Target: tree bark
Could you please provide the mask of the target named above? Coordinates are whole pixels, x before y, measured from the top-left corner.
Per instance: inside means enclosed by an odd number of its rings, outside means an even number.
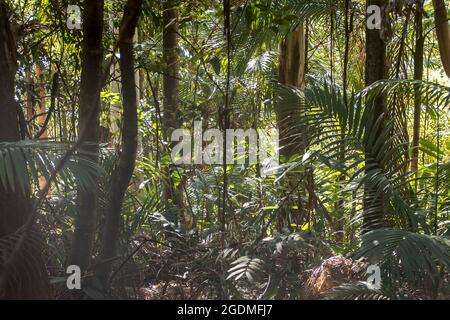
[[[38,132],[41,135],[37,138],[46,139],[48,138],[46,127],[47,126],[46,121],[47,116],[46,113],[46,94],[44,82],[44,73],[42,64],[38,61],[35,66],[36,82],[38,94],[37,107],[37,116]],[[42,191],[46,183],[45,177],[41,176],[39,179],[39,187]]]
[[[111,263],[107,261],[115,257],[117,253],[117,244],[120,232],[121,212],[124,197],[132,176],[135,165],[137,146],[138,127],[137,104],[136,81],[134,69],[134,58],[133,39],[142,8],[142,0],[128,0],[125,8],[119,36],[120,62],[121,79],[123,100],[122,150],[119,157],[119,162],[112,176],[113,178],[111,188],[109,206],[107,213],[100,257],[101,257],[101,264],[98,269],[97,274],[99,280],[102,286],[101,290],[108,291],[108,282],[111,269]]]
[[[98,152],[100,101],[100,96],[102,76],[103,48],[102,44],[103,34],[103,26],[104,4],[104,0],[84,0],[83,25],[82,60],[81,80],[79,102],[79,131],[83,132],[86,144],[80,148],[83,152],[88,152],[91,161],[98,162]],[[97,197],[97,188],[87,191],[78,190],[77,215],[75,223],[75,231],[71,257],[71,264],[78,265],[84,273],[89,265],[90,261],[96,223]]]
[[[414,56],[414,80],[422,81],[424,70],[424,49],[425,37],[423,33],[423,0],[417,0],[417,6],[415,14],[415,20],[416,42]],[[420,88],[416,86],[415,88],[414,109],[413,139],[412,144],[412,154],[411,171],[417,174],[418,166],[419,148],[420,126],[421,107],[422,101],[420,92]],[[417,185],[416,181],[415,185]]]
[[[446,73],[449,78],[450,76],[450,30],[448,22],[448,18],[446,5],[444,0],[433,0],[433,4],[435,11],[435,21],[436,31],[440,53],[443,66]]]
[[[279,83],[285,85],[301,88],[304,88],[305,66],[306,57],[305,52],[305,34],[303,24],[290,33],[280,47],[279,71]],[[277,108],[277,119],[280,132],[280,155],[288,157],[293,155],[295,152],[302,153],[306,146],[302,138],[302,130],[299,130],[297,121],[300,116],[299,112],[294,112],[291,110],[283,110],[280,105]]]
[[[170,140],[172,131],[179,128],[182,124],[178,101],[179,87],[179,72],[178,43],[178,13],[175,0],[165,0],[163,6],[163,22],[164,26],[163,37],[163,60],[165,68],[163,79],[163,93],[164,97],[163,112],[163,131],[166,141]],[[172,172],[173,168],[170,164],[167,169],[167,174],[170,182],[164,188],[165,201],[170,201],[182,212],[183,206],[181,183],[179,188],[175,187],[175,184],[172,178]],[[180,217],[169,217],[170,222],[177,223]],[[173,145],[169,142],[169,147],[167,151],[170,155]]]
[[[173,130],[178,128],[180,124],[180,114],[178,106],[179,76],[178,42],[178,13],[175,1],[173,0],[168,0],[164,2],[163,11],[163,21],[164,25],[163,38],[163,60],[165,68],[163,80],[164,108],[164,115],[163,120],[167,138],[170,139],[170,135]]]
[[[281,85],[303,88],[305,83],[306,53],[306,38],[303,23],[301,23],[296,29],[289,33],[280,45],[280,52],[278,74],[278,80]],[[300,155],[304,153],[306,148],[306,144],[303,127],[300,123],[301,116],[300,103],[295,110],[290,106],[286,109],[280,100],[276,108],[277,123],[280,135],[280,154],[283,158],[287,159],[296,154]],[[291,229],[291,223],[302,224],[307,215],[306,210],[306,206],[302,204],[301,196],[297,196],[297,200],[298,212],[293,212],[293,209],[283,209],[277,216],[277,230],[281,232],[285,228]],[[289,190],[288,192],[298,194],[297,190],[298,186],[299,177],[290,175],[286,179],[286,184]],[[288,206],[290,207],[294,206],[295,202]],[[290,199],[294,202],[296,199]]]
[[[46,139],[48,136],[47,131],[45,127],[46,113],[46,92],[44,82],[44,72],[42,64],[39,62],[37,62],[35,67],[36,73],[36,82],[38,94],[37,107],[37,115],[38,132],[43,130],[39,138]]]
[[[1,69],[0,76],[0,97],[2,97],[2,115],[0,118],[0,136],[3,141],[17,141],[20,139],[20,135],[17,110],[18,106],[14,98],[15,88],[15,80],[14,80],[17,69],[16,52],[16,41],[9,22],[8,6],[2,0],[0,3],[0,39],[1,43],[0,52],[0,65]]]
[[[367,87],[376,82],[386,78],[386,44],[382,38],[380,30],[375,29],[373,30],[366,28],[366,52],[365,75],[365,83]],[[364,205],[363,224],[362,229],[364,233],[380,227],[382,223],[384,215],[384,200],[381,196],[376,199],[372,196],[376,189],[372,186],[366,185],[365,190]],[[386,112],[386,104],[385,97],[379,96],[374,100],[373,105],[369,106],[373,109],[374,122]],[[366,6],[376,5],[382,8],[386,8],[388,0],[366,0]],[[369,158],[373,157],[373,146],[366,144],[366,153]],[[366,161],[366,166],[370,166],[370,161]]]
[[[4,270],[3,266],[7,261],[8,257],[14,249],[17,242],[17,237],[23,237],[19,230],[25,223],[30,213],[30,202],[29,195],[18,191],[14,192],[10,188],[6,189],[0,184],[0,286],[0,299],[49,299],[49,282],[44,260],[42,243],[36,237],[30,237],[12,264],[13,270]],[[11,29],[9,8],[4,1],[0,1],[0,108],[1,112],[0,123],[0,142],[17,142],[20,138],[18,111],[19,106],[15,99],[15,76],[17,69],[16,53],[17,49],[15,37]],[[1,278],[3,274],[6,278]]]

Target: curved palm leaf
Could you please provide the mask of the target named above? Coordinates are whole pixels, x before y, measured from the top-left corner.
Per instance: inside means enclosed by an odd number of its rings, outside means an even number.
[[[361,243],[364,245],[353,255],[357,259],[364,257],[368,259],[370,263],[377,264],[381,267],[383,277],[382,282],[386,282],[391,286],[401,286],[404,279],[408,284],[418,286],[427,283],[437,285],[436,281],[442,277],[443,267],[450,271],[450,240],[446,237],[433,236],[400,230],[388,229],[380,229],[368,233],[362,236]]]
[[[4,142],[0,143],[0,183],[3,188],[16,192],[26,193],[29,187],[31,181],[38,183],[40,176],[48,179],[66,150],[70,149],[70,144],[64,143],[33,141],[21,141],[19,142]],[[84,157],[80,157],[80,155],[74,155],[65,164],[64,168],[60,171],[56,186],[61,185],[75,185],[81,188],[88,188],[92,186],[96,175],[97,177],[102,171],[98,165]]]

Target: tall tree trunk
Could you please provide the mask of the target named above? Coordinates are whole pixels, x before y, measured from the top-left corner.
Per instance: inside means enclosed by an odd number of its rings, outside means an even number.
[[[45,127],[46,113],[46,94],[44,78],[44,72],[42,64],[39,62],[37,62],[35,67],[36,73],[36,82],[38,94],[37,107],[37,115],[38,132],[43,130],[39,138],[46,139],[48,136],[47,131]]]
[[[424,49],[425,37],[423,33],[423,0],[417,0],[415,16],[415,29],[416,33],[414,59],[414,80],[422,81],[424,70]],[[421,107],[422,101],[420,91],[420,89],[417,85],[415,89],[414,108],[414,121],[413,130],[412,153],[411,171],[417,174],[418,166],[419,148],[420,126]],[[417,187],[417,182],[415,184]]]
[[[306,57],[305,52],[305,34],[303,24],[290,33],[280,47],[279,71],[279,83],[285,85],[301,88],[304,88],[305,66]],[[300,115],[300,110],[297,112],[290,110],[284,110],[279,105],[277,108],[277,119],[280,132],[280,155],[288,157],[296,153],[303,153],[306,144],[302,141],[301,130],[299,130],[297,121]]]
[[[110,105],[110,133],[111,131],[113,141],[117,141],[117,136],[118,138],[120,132],[119,123],[121,116],[121,111],[120,113],[122,107],[121,103],[118,99],[114,99],[114,100]],[[121,90],[120,83],[120,68],[117,62],[115,61],[111,64],[110,71],[112,76],[112,80],[110,84],[110,92],[115,95],[120,95]],[[111,12],[109,15],[109,32],[115,35],[118,31],[114,24],[113,14]],[[110,48],[111,51],[115,49],[113,43]]]
[[[304,27],[302,23],[286,37],[280,46],[280,52],[278,76],[279,83],[286,86],[290,86],[303,89],[305,80],[306,56],[306,43]],[[280,134],[280,155],[286,159],[296,154],[300,155],[304,153],[306,148],[306,142],[304,138],[304,130],[300,123],[301,114],[300,105],[294,111],[291,106],[284,108],[280,101],[276,108],[277,122]],[[292,209],[283,209],[277,216],[277,229],[280,231],[285,228],[290,228],[292,215],[297,216],[297,224],[303,223],[301,220],[306,218],[305,206],[303,204],[299,195],[297,198],[298,213],[292,213]],[[299,177],[287,176],[288,193],[298,194],[297,190],[295,190]],[[291,203],[288,207],[293,207],[296,203]]]
[[[100,111],[100,96],[102,77],[103,48],[102,44],[103,36],[103,26],[104,4],[103,0],[84,0],[83,25],[82,60],[81,80],[79,102],[79,130],[83,133],[86,144],[79,149],[89,153],[89,157],[91,161],[98,162],[99,117]],[[75,223],[75,232],[71,259],[71,263],[80,267],[83,273],[89,265],[90,261],[96,223],[97,195],[97,189],[96,188],[86,191],[78,190],[77,215]]]
[[[0,66],[2,71],[0,73],[0,92],[2,111],[2,115],[0,118],[0,136],[3,141],[18,141],[20,138],[17,109],[17,103],[14,98],[15,88],[15,80],[14,80],[17,69],[16,52],[16,41],[9,22],[9,9],[4,1],[0,1],[0,39],[1,43],[0,52]]]
[[[47,139],[48,137],[46,126],[47,126],[46,121],[47,116],[46,113],[46,94],[44,78],[44,73],[42,64],[38,61],[35,66],[36,83],[38,96],[37,105],[37,116],[38,132],[41,135],[37,138]],[[41,176],[39,179],[39,187],[41,190],[45,187],[46,181],[45,177]]]
[[[365,76],[365,83],[367,87],[375,82],[386,78],[386,44],[382,38],[380,30],[366,28],[366,53]],[[380,227],[384,216],[384,200],[381,196],[377,198],[372,197],[376,190],[373,186],[366,185],[365,189],[363,221],[362,231],[366,232]],[[386,112],[386,102],[384,96],[380,96],[375,99],[372,106],[367,106],[374,108],[373,116],[376,120]],[[389,0],[366,0],[366,6],[376,5],[382,8],[386,8]],[[367,144],[366,151],[368,157],[373,157],[373,146]],[[366,160],[366,166],[371,166],[370,162]]]
[[[178,13],[175,0],[168,0],[164,2],[163,11],[163,21],[164,25],[163,38],[163,60],[165,69],[164,72],[163,82],[164,104],[164,115],[163,119],[167,138],[170,139],[170,135],[173,130],[178,128],[180,124],[180,113],[178,107],[179,74],[178,43]]]
[[[448,18],[446,5],[444,0],[433,0],[433,4],[435,11],[435,21],[436,31],[439,47],[442,63],[445,71],[448,77],[450,77],[450,30],[448,22]]]
[[[125,8],[119,36],[120,62],[121,79],[123,100],[122,150],[119,157],[119,163],[111,177],[113,177],[110,194],[109,207],[107,213],[101,251],[100,255],[101,259],[101,264],[98,269],[97,275],[104,291],[108,291],[108,282],[111,269],[111,263],[107,261],[115,257],[117,253],[117,244],[120,232],[121,212],[124,197],[132,176],[135,164],[137,148],[138,127],[137,106],[136,79],[134,69],[134,60],[133,39],[142,8],[142,0],[128,0]]]
[[[117,141],[117,137],[118,137],[120,132],[119,123],[121,115],[121,111],[122,107],[121,102],[116,99],[110,104],[110,130],[112,137],[113,141]],[[114,79],[111,82],[110,86],[110,90],[112,94],[120,94],[120,86],[119,75],[120,73],[117,64],[113,63],[111,67],[111,72]]]
[[[177,129],[181,126],[179,106],[178,105],[179,81],[179,69],[178,46],[178,12],[175,0],[165,0],[163,6],[163,22],[164,26],[163,37],[163,60],[165,69],[163,79],[163,93],[164,97],[163,112],[163,130],[165,139],[169,141],[173,130]],[[167,167],[167,174],[169,178],[169,182],[164,191],[166,201],[170,201],[181,211],[183,207],[182,194],[182,190],[176,187],[172,177],[172,166]],[[169,217],[170,221],[177,223],[179,219],[178,215],[177,217]],[[169,148],[167,151],[170,155],[173,145],[169,143]]]
[[[4,266],[8,262],[8,258],[17,243],[17,237],[23,236],[19,230],[25,223],[30,213],[30,203],[29,196],[18,191],[14,192],[5,188],[0,183],[0,287],[0,299],[44,299],[49,298],[49,283],[42,252],[42,243],[31,236],[22,248],[22,252],[17,254],[10,269],[5,271]],[[18,105],[15,99],[15,76],[17,69],[16,51],[17,51],[15,36],[11,30],[9,9],[5,1],[0,1],[0,108],[1,112],[0,121],[0,142],[14,142],[20,140],[20,135],[18,115]]]
[[[348,73],[351,35],[353,28],[353,14],[351,6],[351,0],[345,0],[344,21],[345,37],[344,46],[343,69],[343,96],[345,105],[348,109]],[[336,242],[339,244],[343,244],[344,240],[344,227],[345,221],[344,214],[345,210],[344,209],[345,201],[344,196],[340,196],[335,206],[335,215],[334,232],[336,236]],[[344,141],[345,128],[341,128],[341,136],[342,140],[340,144],[340,154],[339,159],[343,164],[345,161],[345,157],[346,149]],[[346,178],[344,174],[343,174],[338,177],[338,182],[344,186]]]
[[[26,119],[28,126],[27,128],[28,132],[28,137],[32,137],[34,132],[33,127],[33,119],[35,111],[34,110],[34,97],[33,93],[34,87],[34,82],[32,74],[32,70],[26,70],[26,82],[27,80],[26,89],[25,99],[26,101]]]

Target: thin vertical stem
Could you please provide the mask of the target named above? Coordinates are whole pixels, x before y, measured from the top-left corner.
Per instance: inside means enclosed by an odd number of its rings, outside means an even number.
[[[226,81],[225,100],[223,112],[223,128],[224,132],[223,147],[223,179],[222,202],[222,208],[221,215],[219,216],[221,232],[221,245],[223,249],[225,245],[226,204],[228,193],[227,157],[226,156],[227,140],[226,131],[230,125],[229,113],[230,93],[231,65],[231,27],[230,0],[224,0],[224,29],[227,45],[227,70]]]

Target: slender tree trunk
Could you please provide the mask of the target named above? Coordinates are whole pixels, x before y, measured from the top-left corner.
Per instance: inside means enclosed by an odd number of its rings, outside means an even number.
[[[382,38],[380,30],[375,29],[373,30],[366,28],[366,54],[365,77],[365,83],[367,87],[376,82],[386,78],[386,44]],[[376,191],[372,186],[367,185],[365,189],[363,224],[363,233],[380,227],[384,216],[384,200],[382,197],[374,198],[373,195]],[[367,106],[374,108],[373,116],[375,121],[385,113],[386,107],[386,102],[384,97],[380,96],[373,101],[373,106]],[[386,8],[388,0],[367,0],[367,6],[376,5],[382,8]],[[366,149],[366,153],[369,158],[373,156],[373,146],[367,144]],[[370,161],[366,161],[366,165],[370,166]]]
[[[415,14],[415,20],[416,42],[414,56],[414,80],[422,81],[424,70],[424,47],[425,37],[423,33],[423,0],[417,0],[417,6]],[[413,130],[412,153],[411,171],[417,174],[418,166],[419,148],[420,126],[421,107],[422,101],[419,87],[415,87],[414,110],[414,121]],[[415,184],[417,187],[417,182]]]
[[[163,58],[165,70],[163,79],[164,107],[164,115],[163,119],[167,138],[170,138],[171,131],[178,128],[180,121],[180,114],[178,106],[179,75],[178,44],[178,12],[176,6],[176,1],[172,0],[164,1],[163,14],[164,31],[163,32]]]
[[[104,4],[104,0],[84,0],[83,25],[82,60],[81,83],[79,102],[79,130],[84,133],[86,143],[81,149],[86,152],[90,153],[89,157],[91,161],[98,162],[99,117],[100,109],[100,96],[102,76],[103,49],[102,45],[103,33],[103,24]],[[84,273],[89,265],[90,261],[96,223],[97,195],[97,188],[86,191],[78,190],[77,216],[75,223],[75,232],[71,259],[71,263],[80,267]]]
[[[17,238],[21,236],[19,229],[24,225],[30,212],[30,201],[29,196],[18,191],[14,192],[4,188],[0,183],[0,299],[44,299],[49,298],[49,283],[43,255],[43,248],[41,242],[34,237],[30,237],[22,249],[22,252],[17,254],[11,270],[6,271],[2,268],[6,263],[17,242]],[[20,139],[18,112],[18,104],[15,100],[15,76],[17,69],[16,54],[17,50],[15,36],[11,30],[9,9],[4,1],[0,1],[0,108],[1,112],[0,123],[0,142],[14,142]],[[4,274],[7,278],[2,278]]]
[[[121,117],[121,113],[120,111],[122,107],[121,103],[118,99],[114,99],[110,106],[110,131],[112,136],[112,140],[116,141],[120,133],[119,122]],[[121,90],[120,83],[120,68],[117,62],[115,61],[111,64],[110,71],[113,79],[110,84],[110,90],[112,94],[116,95],[120,95]],[[114,26],[113,14],[111,12],[109,15],[109,32],[115,35],[118,32],[117,27]],[[111,45],[110,50],[114,50],[114,45]]]
[[[178,129],[181,125],[181,118],[178,101],[179,87],[179,70],[178,43],[178,12],[175,0],[165,0],[163,6],[163,22],[164,26],[163,37],[163,60],[165,69],[163,79],[163,89],[164,101],[163,108],[163,130],[165,139],[169,141],[173,130]],[[174,205],[181,211],[183,210],[182,189],[176,187],[172,177],[172,173],[173,167],[169,165],[167,169],[167,174],[169,178],[169,182],[164,191],[166,201],[170,201]],[[175,223],[179,222],[179,217],[173,217],[168,219]],[[169,142],[169,147],[167,151],[170,155],[173,145]]]
[[[47,139],[48,137],[46,126],[46,117],[47,119],[46,110],[46,94],[44,78],[44,72],[42,64],[38,61],[35,66],[35,70],[37,91],[38,96],[37,105],[37,116],[38,132],[41,135],[37,138],[43,139]],[[45,177],[41,176],[39,179],[39,187],[42,191],[46,183]]]
[[[353,15],[350,0],[345,0],[344,21],[345,37],[344,46],[343,69],[343,92],[344,102],[347,108],[348,106],[348,69],[349,65],[350,43],[353,26]],[[344,211],[345,200],[343,195],[338,200],[335,207],[335,228],[334,232],[336,235],[336,242],[339,244],[343,244],[344,240],[344,226],[345,222]],[[341,136],[342,140],[340,146],[340,152],[339,161],[345,162],[345,153],[346,149],[345,144],[343,141],[345,132],[345,128],[341,128]],[[343,173],[338,179],[338,182],[344,186],[346,178]]]
[[[135,164],[137,148],[138,128],[137,105],[136,80],[134,69],[134,60],[133,39],[142,8],[142,0],[128,0],[125,8],[119,36],[120,62],[121,79],[123,102],[122,150],[119,157],[119,163],[112,175],[113,178],[111,188],[109,206],[107,213],[101,251],[100,255],[101,259],[101,264],[97,271],[97,275],[102,286],[102,290],[107,291],[109,286],[108,282],[111,269],[111,263],[107,261],[115,257],[117,253],[117,244],[120,232],[121,212],[124,197],[132,176]]]
[[[115,99],[112,104],[111,102],[110,109],[110,131],[113,138],[113,141],[117,141],[117,138],[120,132],[119,123],[121,115],[120,111],[122,107],[121,103]],[[119,76],[119,70],[118,66],[114,63],[111,67],[111,72],[114,78],[110,85],[110,90],[112,94],[120,94],[120,81],[118,80]]]
[[[38,94],[37,107],[37,117],[38,131],[41,131],[43,129],[42,133],[39,138],[46,139],[48,136],[47,131],[45,127],[46,113],[46,94],[44,78],[44,72],[42,64],[39,62],[37,62],[35,67],[36,73],[36,82]]]
[[[34,82],[31,70],[26,70],[26,81],[27,81],[25,98],[26,100],[26,119],[28,126],[27,128],[29,137],[32,137],[34,132],[33,128],[33,124],[32,124],[35,111],[34,110],[34,99],[35,101],[33,94],[34,86]]]

